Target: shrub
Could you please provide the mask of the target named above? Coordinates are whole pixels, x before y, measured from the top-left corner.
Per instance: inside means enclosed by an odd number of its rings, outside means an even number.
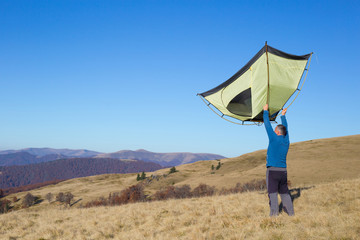
[[[105,200],[105,198],[100,198],[98,204],[102,203],[102,205],[118,205],[122,204],[120,202],[120,193],[116,192],[117,193],[110,193],[108,199],[108,201]]]
[[[0,200],[0,213],[5,213],[9,211],[10,207],[10,201],[5,199],[4,200]]]
[[[35,195],[34,197],[31,193],[27,193],[29,194],[26,194],[22,202],[22,205],[24,208],[29,207],[35,204],[36,199]]]
[[[215,187],[204,184],[201,184],[193,190],[192,194],[195,198],[196,197],[211,196],[215,194]]]
[[[171,174],[177,172],[175,165],[174,167],[170,168],[169,174]]]
[[[238,182],[234,188],[226,189],[223,188],[219,193],[220,195],[224,195],[232,193],[241,193],[247,191],[256,191],[265,190],[266,188],[266,181],[264,180],[253,180],[253,181],[246,183],[243,184]]]
[[[4,195],[4,193],[2,189],[0,189],[0,197],[1,199]]]
[[[71,202],[74,197],[73,194],[69,193],[71,192],[66,192],[64,195],[64,200],[63,198],[65,204],[71,205]]]
[[[142,201],[144,201],[146,197],[143,191],[143,187],[141,184],[137,184],[137,185],[130,186],[130,187],[120,192],[120,204],[132,203]]]
[[[253,180],[253,181],[246,183],[242,185],[243,191],[255,191],[262,190],[266,189],[266,180]]]
[[[64,202],[65,198],[65,196],[63,192],[59,192],[57,196],[56,197],[56,201],[60,202]]]
[[[204,184],[200,184],[199,186],[195,188],[191,191],[190,185],[185,185],[178,187],[172,186],[168,186],[165,188],[156,192],[152,197],[153,200],[179,199],[184,198],[197,197],[212,196],[216,194],[217,192],[215,187]],[[103,198],[93,201],[86,203],[84,207],[104,206],[111,205],[118,205],[137,202],[146,200],[146,196],[143,191],[143,184],[138,184],[130,187],[124,190],[119,193],[110,193],[108,199]],[[246,191],[255,191],[262,190],[266,189],[266,180],[254,180],[244,184],[238,183],[235,187],[227,189],[223,187],[219,192],[219,194],[222,195],[233,193],[240,193]]]
[[[177,199],[182,198],[188,198],[192,197],[191,189],[189,185],[184,185],[180,187],[169,186],[162,190],[157,191],[154,195],[153,198],[155,200],[165,200],[175,198]]]
[[[45,197],[48,201],[49,202],[51,202],[53,199],[53,194],[51,193],[47,193]]]
[[[227,189],[223,187],[218,193],[220,195],[225,195],[229,194],[234,193],[233,190],[233,188]]]
[[[65,203],[69,205],[71,204],[71,200],[72,200],[74,196],[69,192],[63,193],[64,192],[60,192],[56,197],[56,201],[58,201],[62,203]]]
[[[139,181],[146,179],[146,175],[144,171],[143,173],[142,171],[141,176],[138,172],[136,180]]]
[[[119,193],[110,193],[108,197],[108,199],[102,198],[89,202],[85,204],[85,207],[104,206],[110,205],[114,206],[115,205],[120,205],[124,204],[137,202],[144,201],[146,200],[146,196],[143,191],[143,187],[141,183],[136,185],[130,186],[130,187],[124,190]]]
[[[219,161],[217,166],[216,169],[217,170],[219,170],[221,166],[221,162]]]
[[[175,197],[178,198],[188,198],[192,197],[191,188],[189,185],[184,185],[180,187],[176,187],[175,190]]]
[[[105,206],[107,205],[107,201],[104,199],[100,199],[98,200],[94,200],[85,204],[84,207],[86,208],[100,206]]]
[[[176,194],[175,193],[175,187],[173,186],[169,186],[165,188],[165,189],[157,191],[154,195],[154,197],[153,195],[154,200],[164,200],[172,198],[175,198]]]

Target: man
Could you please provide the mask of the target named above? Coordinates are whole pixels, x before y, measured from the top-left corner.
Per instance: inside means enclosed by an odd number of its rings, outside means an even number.
[[[268,108],[268,104],[266,104],[263,109],[264,110],[263,115],[264,123],[269,139],[269,144],[267,152],[266,165],[267,169],[266,176],[266,180],[269,199],[270,209],[270,216],[276,216],[279,214],[278,197],[278,193],[279,193],[286,213],[291,216],[294,215],[294,211],[292,201],[289,192],[287,182],[286,158],[290,144],[289,140],[289,136],[287,128],[287,122],[285,116],[287,109],[283,109],[281,115],[281,119],[282,123],[277,126],[274,132],[270,122]]]

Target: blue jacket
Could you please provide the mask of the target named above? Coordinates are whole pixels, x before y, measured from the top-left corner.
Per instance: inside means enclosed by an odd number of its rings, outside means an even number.
[[[272,128],[269,118],[269,112],[264,110],[263,115],[264,123],[269,139],[269,143],[267,151],[267,161],[266,166],[269,167],[275,167],[286,168],[286,158],[288,151],[290,143],[289,140],[288,128],[286,119],[285,114],[281,116],[282,125],[284,125],[285,126],[287,131],[285,135],[277,135]]]

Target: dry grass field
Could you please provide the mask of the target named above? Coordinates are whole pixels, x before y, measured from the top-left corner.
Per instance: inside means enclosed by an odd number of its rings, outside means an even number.
[[[296,215],[292,218],[283,213],[277,218],[268,217],[269,210],[267,197],[264,192],[252,192],[222,196],[140,203],[131,204],[114,207],[100,207],[83,209],[69,208],[58,206],[51,208],[34,207],[0,215],[0,239],[305,239],[360,239],[360,179],[353,179],[324,184],[318,184],[311,188],[302,190],[300,197],[295,199],[294,204]]]
[[[14,207],[12,212],[0,215],[0,239],[175,239],[360,239],[360,134],[344,137],[314,140],[291,144],[288,156],[288,177],[292,184],[290,188],[303,188],[300,197],[295,200],[296,217],[289,217],[283,214],[277,218],[267,218],[269,209],[267,195],[263,192],[252,192],[221,196],[129,204],[116,207],[77,208],[82,204],[103,197],[107,197],[112,192],[118,192],[137,183],[135,174],[110,174],[74,179],[30,191],[34,195],[44,201],[27,209],[20,209],[21,201],[27,192],[13,194],[6,197],[11,200],[14,196],[21,200],[12,204]],[[219,189],[232,187],[239,182],[244,183],[252,180],[265,178],[265,149],[233,158],[219,160],[222,164],[219,170],[211,170],[212,164],[216,167],[219,161],[201,161],[176,167],[178,172],[168,175],[170,169],[163,169],[145,174],[159,176],[158,180],[154,179],[145,185],[145,192],[150,195],[166,186],[172,185],[177,186],[188,184],[193,188],[204,182]],[[71,192],[77,202],[71,208],[45,200],[45,195],[50,192],[55,195],[61,192]]]

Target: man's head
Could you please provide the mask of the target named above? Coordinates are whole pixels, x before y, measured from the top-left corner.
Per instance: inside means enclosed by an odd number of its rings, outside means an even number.
[[[275,128],[275,133],[278,135],[286,135],[286,127],[284,125],[280,124]]]

